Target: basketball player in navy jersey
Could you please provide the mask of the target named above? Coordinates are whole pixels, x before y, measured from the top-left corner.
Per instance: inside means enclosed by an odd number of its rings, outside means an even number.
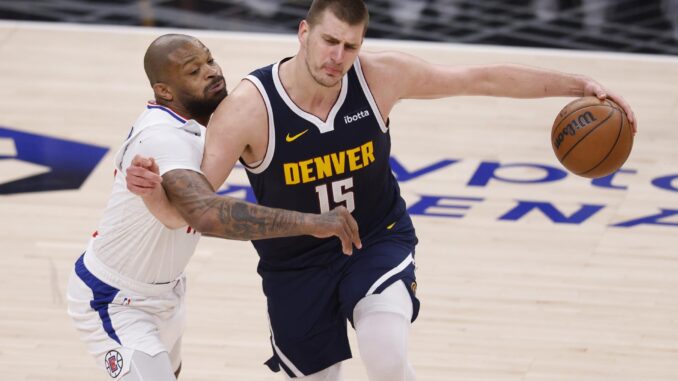
[[[321,239],[310,237],[281,238],[252,241],[260,256],[258,269],[267,299],[273,356],[266,364],[273,370],[283,369],[287,377],[308,380],[341,380],[341,361],[352,357],[346,334],[347,320],[355,327],[361,356],[370,380],[393,381],[416,379],[407,354],[409,328],[420,310],[415,293],[414,254],[417,237],[389,164],[390,146],[388,115],[399,100],[449,97],[459,95],[478,95],[523,98],[594,95],[602,99],[609,96],[623,107],[635,129],[635,118],[627,103],[595,81],[582,76],[514,65],[456,67],[431,64],[407,54],[391,52],[377,53],[360,52],[368,21],[368,11],[362,0],[314,0],[298,31],[299,53],[250,73],[216,109],[208,128],[202,169],[214,188],[222,184],[238,160],[244,165],[259,204],[314,213],[345,206],[357,220],[363,245],[349,257],[341,255],[341,245],[335,238]],[[153,175],[139,163],[128,171],[130,189],[138,193],[154,188]],[[173,202],[181,203],[196,196],[195,175],[188,172],[181,182],[188,189],[184,192],[178,187],[167,194]]]

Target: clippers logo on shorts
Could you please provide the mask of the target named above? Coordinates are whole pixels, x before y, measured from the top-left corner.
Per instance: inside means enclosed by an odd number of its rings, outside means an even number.
[[[109,374],[112,378],[116,378],[122,370],[123,366],[123,360],[122,356],[119,352],[115,350],[111,350],[106,354],[104,359],[106,368]]]
[[[93,171],[108,150],[107,148],[56,138],[18,131],[6,128],[0,126],[0,194],[11,194],[59,190],[78,189]]]

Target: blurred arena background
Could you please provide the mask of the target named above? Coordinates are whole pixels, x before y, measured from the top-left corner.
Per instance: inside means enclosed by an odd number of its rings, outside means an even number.
[[[664,54],[678,54],[678,0],[400,0],[367,0],[372,17],[368,37],[485,44]],[[304,16],[310,0],[128,0],[2,0],[0,4],[0,18],[9,19],[98,24],[137,25],[235,31],[295,33],[300,18]]]

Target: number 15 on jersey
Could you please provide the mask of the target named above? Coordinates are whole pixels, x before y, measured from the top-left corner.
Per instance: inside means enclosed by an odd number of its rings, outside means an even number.
[[[315,190],[318,196],[321,213],[329,212],[332,209],[340,205],[344,205],[350,213],[355,209],[353,186],[353,177],[341,180],[340,180],[327,184],[323,184],[316,187]],[[332,206],[329,201],[330,192],[332,195]]]

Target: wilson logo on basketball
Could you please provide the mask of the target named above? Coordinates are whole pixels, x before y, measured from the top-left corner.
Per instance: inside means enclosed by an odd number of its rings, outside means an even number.
[[[559,148],[566,136],[574,136],[578,130],[585,127],[593,122],[597,120],[591,112],[587,111],[582,114],[575,117],[569,124],[565,126],[562,130],[556,137],[553,145],[557,148]]]

